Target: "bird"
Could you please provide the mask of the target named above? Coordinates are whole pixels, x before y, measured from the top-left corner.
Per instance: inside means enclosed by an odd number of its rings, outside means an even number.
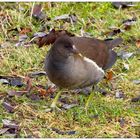
[[[47,74],[50,81],[60,88],[60,90],[55,97],[50,107],[53,108],[57,108],[56,104],[58,99],[61,94],[62,90],[67,89],[69,90],[83,88],[91,86],[95,87],[94,86],[103,79],[105,75],[105,71],[110,68],[114,65],[117,59],[117,53],[112,49],[118,45],[123,42],[122,38],[117,38],[113,40],[100,40],[95,38],[85,37],[69,36],[66,34],[62,34],[64,35],[57,37],[52,46],[46,56],[45,61],[45,70]],[[91,93],[88,100],[86,104],[86,110],[87,108],[91,99],[92,93],[92,91]]]

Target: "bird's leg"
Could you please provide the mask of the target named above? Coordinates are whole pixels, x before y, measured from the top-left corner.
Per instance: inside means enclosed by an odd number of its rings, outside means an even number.
[[[62,92],[61,88],[60,91],[59,90],[53,101],[50,107],[53,109],[55,109],[62,110],[60,109],[56,106],[56,104]]]
[[[94,92],[93,93],[94,89],[94,85],[92,88],[92,90],[85,105],[86,115],[87,113],[88,107],[90,103],[92,98],[93,98]]]

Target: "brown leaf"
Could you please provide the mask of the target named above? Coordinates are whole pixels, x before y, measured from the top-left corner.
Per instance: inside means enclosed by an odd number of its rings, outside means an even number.
[[[54,20],[62,20],[68,22],[73,23],[77,22],[77,17],[75,13],[73,14],[66,14],[55,17]]]
[[[42,8],[41,4],[38,4],[34,6],[33,11],[33,15],[32,13],[33,16],[38,18],[41,14],[42,12]]]
[[[48,16],[46,15],[42,12],[42,8],[43,9],[41,5],[42,4],[36,4],[35,6],[34,4],[32,16],[37,19],[40,20],[46,19],[45,18],[46,16],[47,18],[47,20],[50,20],[50,17],[47,17]]]
[[[131,102],[136,102],[140,101],[140,96],[137,97],[133,98],[132,97]]]
[[[124,26],[124,29],[127,30],[131,29],[131,26],[136,22],[137,18],[135,17],[131,18],[133,19],[129,19],[125,20],[122,22]]]
[[[119,121],[121,127],[124,127],[125,123],[125,119],[123,118],[121,118],[117,121]]]
[[[25,91],[30,92],[32,86],[32,82],[30,78],[31,77],[26,76],[28,77],[24,77],[26,78],[24,79],[26,83],[26,87]]]
[[[71,33],[66,30],[57,30],[53,29],[49,32],[50,33],[45,36],[41,37],[40,36],[37,43],[39,47],[42,47],[44,45],[49,45],[54,43],[57,38],[63,35],[73,36],[75,35]]]
[[[112,2],[112,5],[115,6],[113,7],[118,9],[121,8],[125,8],[135,6],[131,3],[133,2]]]
[[[4,119],[2,120],[3,126],[3,128],[7,128],[7,130],[6,134],[2,135],[5,137],[16,137],[19,131],[19,127],[18,123],[12,120]]]
[[[0,130],[0,135],[4,134],[5,133],[10,129],[8,128],[3,128],[1,129]]]
[[[46,72],[44,71],[38,71],[30,73],[27,75],[32,78],[34,77],[46,75]]]
[[[124,98],[124,93],[121,91],[117,91],[115,97],[119,99],[122,98]]]
[[[6,94],[0,92],[0,100],[4,98],[6,95]]]
[[[32,94],[28,96],[31,100],[35,100],[36,101],[40,100],[40,99],[39,95],[35,94]]]
[[[19,127],[19,125],[14,121],[9,120],[5,119],[2,120],[3,124],[4,127],[18,129]]]
[[[26,87],[25,90],[20,91],[16,91],[12,90],[8,91],[8,95],[11,96],[16,96],[14,95],[19,96],[21,96],[25,93],[29,93],[32,87],[32,82],[30,78],[29,77],[25,77],[25,79],[24,79],[26,83]]]
[[[6,110],[10,113],[13,113],[14,111],[14,107],[10,104],[6,102],[3,102],[3,105]]]
[[[113,76],[113,70],[112,72],[111,70],[107,72],[106,75],[106,80],[108,81],[112,80]]]
[[[25,93],[27,93],[27,91],[19,91],[9,90],[8,93],[9,96],[16,96],[14,95],[18,96],[21,96]]]
[[[140,48],[140,39],[136,41],[136,44],[137,48]]]
[[[19,33],[20,35],[30,33],[28,32],[32,32],[31,28],[23,28]]]
[[[119,29],[115,29],[109,33],[109,36],[113,36],[118,34],[124,32],[123,30]]]
[[[44,96],[48,94],[46,90],[46,89],[41,88],[37,87],[37,89],[40,95],[43,96]]]
[[[50,94],[54,93],[56,89],[54,87],[50,87],[50,85],[47,89],[42,86],[38,85],[34,88],[37,89],[40,95],[43,96],[48,96]]]
[[[7,84],[11,86],[15,86],[22,87],[23,85],[22,79],[20,77],[14,76],[0,76],[0,82],[3,84]]]

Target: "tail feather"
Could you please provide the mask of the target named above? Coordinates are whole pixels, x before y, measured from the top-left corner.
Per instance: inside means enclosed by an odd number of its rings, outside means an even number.
[[[121,38],[117,38],[112,40],[110,39],[105,40],[106,43],[109,48],[109,49],[113,49],[113,48],[118,46],[119,45],[123,42],[123,39]]]
[[[111,50],[109,50],[109,56],[108,61],[105,67],[104,66],[104,70],[111,68],[115,63],[117,59],[117,53],[115,51]]]

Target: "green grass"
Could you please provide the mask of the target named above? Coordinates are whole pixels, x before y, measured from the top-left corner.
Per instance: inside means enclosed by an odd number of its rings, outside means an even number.
[[[19,133],[20,137],[25,137],[29,136],[46,138],[47,137],[69,137],[78,138],[91,137],[89,138],[98,137],[126,137],[139,137],[139,135],[136,131],[135,126],[140,126],[140,102],[134,103],[130,102],[132,98],[140,94],[140,85],[133,84],[131,80],[140,79],[140,59],[138,49],[135,44],[136,40],[140,39],[140,12],[139,14],[140,3],[136,3],[135,7],[123,9],[114,9],[111,3],[89,3],[85,2],[73,3],[53,3],[54,7],[50,7],[48,3],[41,3],[47,16],[53,18],[60,15],[74,13],[78,16],[78,20],[76,24],[72,25],[68,23],[51,21],[51,22],[46,21],[44,22],[35,20],[31,16],[30,10],[34,3],[1,3],[1,12],[4,14],[0,18],[4,18],[0,24],[0,44],[7,42],[11,44],[8,47],[0,48],[0,75],[19,75],[26,76],[28,73],[36,71],[42,71],[44,66],[43,62],[48,49],[47,47],[38,48],[36,44],[28,48],[22,47],[15,47],[14,44],[18,39],[18,32],[13,31],[9,32],[7,31],[14,28],[31,28],[33,32],[29,33],[29,37],[34,33],[39,32],[42,28],[42,26],[50,26],[50,28],[56,28],[60,29],[61,26],[67,30],[76,34],[79,35],[81,29],[92,34],[92,36],[100,39],[104,39],[108,37],[106,32],[110,31],[109,27],[114,26],[119,28],[123,28],[121,24],[123,20],[137,16],[137,20],[130,30],[126,31],[115,36],[114,38],[121,37],[125,40],[121,47],[114,49],[117,51],[123,50],[125,45],[129,47],[126,51],[135,53],[133,57],[129,58],[129,61],[118,58],[117,62],[112,69],[116,78],[107,83],[104,80],[99,84],[110,92],[107,96],[103,96],[96,92],[90,105],[87,117],[84,107],[85,103],[89,97],[82,94],[74,94],[70,93],[66,96],[69,100],[78,102],[79,106],[70,109],[62,112],[52,112],[46,113],[45,111],[52,101],[53,100],[48,97],[43,98],[38,101],[34,101],[28,98],[24,95],[20,97],[13,97],[9,101],[16,104],[16,109],[14,113],[10,114],[4,108],[2,104],[3,99],[0,100],[0,125],[2,128],[2,119],[12,119],[17,121],[20,125],[20,129]],[[40,85],[46,86],[47,82],[47,77],[44,76],[32,79],[33,85],[39,84]],[[62,131],[71,130],[75,130],[77,134],[71,135],[64,135],[58,134],[50,128],[53,127],[57,128]],[[0,84],[0,93],[7,95],[7,91],[12,89],[21,90],[21,88],[6,86]],[[116,99],[115,94],[117,90],[123,91],[125,98],[123,99]],[[129,64],[130,69],[127,71],[123,71],[123,63]],[[120,126],[119,119],[124,118],[125,122],[123,127]],[[109,87],[112,87],[112,85],[115,86],[112,91]],[[95,23],[89,22],[94,18]],[[23,11],[19,10],[22,6]],[[98,114],[98,117],[92,117]],[[45,32],[48,32],[47,27]],[[63,94],[62,97],[66,95],[67,94]],[[31,91],[34,92],[39,93],[36,91]]]

